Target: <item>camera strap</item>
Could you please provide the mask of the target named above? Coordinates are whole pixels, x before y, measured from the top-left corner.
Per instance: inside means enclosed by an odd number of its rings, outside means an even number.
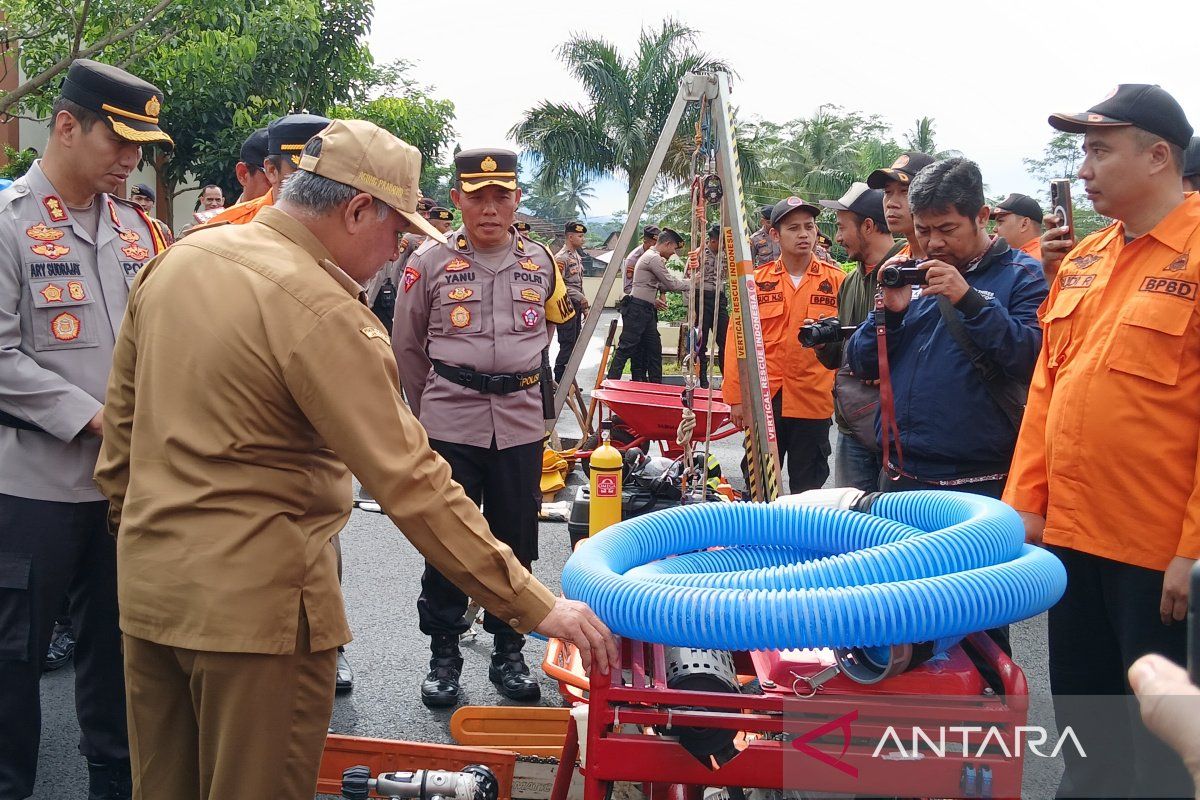
[[[895,410],[895,404],[888,357],[886,323],[886,318],[882,290],[877,288],[875,295],[875,325],[877,340],[879,379],[879,405],[882,453],[882,461],[885,471],[890,479],[895,480],[899,479],[899,473],[892,474],[890,457],[891,445],[894,441],[896,456],[896,465],[903,468],[903,456]]]
[[[1027,387],[1008,378],[999,367],[970,337],[958,313],[949,299],[940,295],[937,299],[940,313],[951,336],[968,357],[989,395],[1005,415],[1015,430],[1019,432],[1026,401]]]

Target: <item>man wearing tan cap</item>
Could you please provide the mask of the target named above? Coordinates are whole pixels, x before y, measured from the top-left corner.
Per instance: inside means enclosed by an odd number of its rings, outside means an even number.
[[[336,121],[306,145],[297,172],[284,186],[278,201],[246,225],[216,227],[191,235],[138,274],[118,341],[107,396],[97,482],[110,501],[117,553],[135,797],[181,799],[219,797],[312,798],[332,706],[336,647],[350,640],[330,540],[350,516],[352,471],[426,558],[493,612],[519,628],[575,641],[602,671],[615,655],[606,629],[584,605],[553,597],[493,535],[403,402],[389,338],[361,300],[361,285],[397,250],[397,236],[411,228],[442,238],[416,211],[419,151],[366,121]]]

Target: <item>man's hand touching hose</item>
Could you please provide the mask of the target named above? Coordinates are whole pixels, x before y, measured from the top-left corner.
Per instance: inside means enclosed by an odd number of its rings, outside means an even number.
[[[618,655],[616,643],[611,633],[586,604],[581,602],[559,597],[550,612],[534,630],[543,635],[568,642],[576,646],[582,657],[585,670],[608,674],[610,665],[617,661]]]

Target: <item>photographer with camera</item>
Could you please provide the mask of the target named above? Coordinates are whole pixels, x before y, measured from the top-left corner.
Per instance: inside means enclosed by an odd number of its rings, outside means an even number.
[[[878,390],[874,381],[864,381],[853,375],[845,361],[844,343],[847,336],[869,316],[874,303],[877,270],[905,246],[893,239],[886,221],[882,190],[871,189],[864,183],[856,181],[838,201],[821,200],[821,206],[836,211],[837,223],[836,240],[859,265],[847,275],[838,292],[837,317],[807,321],[800,334],[801,344],[813,347],[817,359],[826,367],[836,371],[834,387],[834,417],[839,429],[833,467],[835,485],[875,491],[882,466],[874,429],[874,416],[878,403]]]
[[[1033,370],[1042,336],[1036,313],[1048,291],[1038,261],[1013,249],[1005,241],[986,232],[991,210],[985,205],[982,177],[976,164],[960,157],[933,163],[915,176],[908,193],[916,234],[928,260],[882,267],[878,273],[883,306],[855,332],[847,345],[849,367],[860,379],[880,378],[882,361],[889,369],[894,408],[882,401],[875,426],[886,456],[879,487],[884,491],[943,488],[1000,497],[1016,440],[1023,394]],[[884,440],[893,420],[898,431],[890,457],[891,437]],[[881,339],[886,341],[885,358],[880,358]]]
[[[812,350],[802,347],[796,336],[804,321],[835,312],[838,290],[845,276],[837,265],[817,259],[814,253],[820,208],[794,195],[778,202],[771,211],[771,236],[780,248],[780,258],[757,268],[753,276],[756,292],[781,466],[786,463],[791,494],[822,487],[829,475],[829,429],[831,424],[833,375],[818,362]],[[745,427],[736,347],[726,345],[722,388],[724,399],[731,407],[730,421],[737,427]],[[742,470],[745,476],[747,463],[743,459]]]

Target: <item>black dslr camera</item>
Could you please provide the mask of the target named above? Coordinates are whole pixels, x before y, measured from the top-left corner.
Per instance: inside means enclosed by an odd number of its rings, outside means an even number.
[[[886,288],[895,288],[905,286],[923,286],[927,284],[927,278],[928,268],[922,268],[914,258],[897,264],[885,266],[880,270],[878,281],[879,285]]]
[[[821,345],[843,341],[856,330],[856,326],[841,326],[837,317],[829,317],[803,326],[799,329],[798,336],[799,341],[803,347],[810,348]]]

